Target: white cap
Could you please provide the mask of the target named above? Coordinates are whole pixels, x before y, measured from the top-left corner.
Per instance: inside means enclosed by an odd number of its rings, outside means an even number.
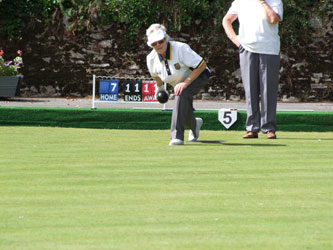
[[[148,36],[148,43],[147,41],[148,46],[151,46],[152,43],[159,41],[164,39],[166,35],[165,31],[161,29],[157,29],[159,30],[156,30],[150,34]]]

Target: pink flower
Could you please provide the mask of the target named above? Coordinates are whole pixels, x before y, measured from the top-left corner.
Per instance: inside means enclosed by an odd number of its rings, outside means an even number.
[[[17,52],[21,57],[22,53],[22,50],[18,50]]]
[[[5,53],[4,52],[2,49],[0,52],[0,56],[1,56]]]

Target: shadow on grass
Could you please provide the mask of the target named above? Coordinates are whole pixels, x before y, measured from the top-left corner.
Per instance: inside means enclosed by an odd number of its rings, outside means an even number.
[[[195,142],[192,143],[200,143],[215,144],[221,144],[225,142],[224,140],[198,140]]]
[[[258,144],[242,143],[226,143],[226,141],[222,140],[198,140],[195,142],[187,142],[192,145],[209,144],[219,144],[229,146],[246,146],[263,147],[275,147],[288,146],[285,144],[272,144],[262,143]]]
[[[288,146],[285,144],[253,144],[243,143],[245,144],[241,143],[223,143],[223,145],[232,146],[246,146],[261,147],[275,147]]]

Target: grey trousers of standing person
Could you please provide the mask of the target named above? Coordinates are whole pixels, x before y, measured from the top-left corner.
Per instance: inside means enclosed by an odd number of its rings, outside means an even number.
[[[173,109],[172,116],[170,134],[171,139],[177,139],[184,140],[184,129],[186,125],[188,127],[195,133],[196,126],[196,120],[194,116],[193,100],[193,96],[195,95],[208,83],[209,77],[204,71],[200,76],[191,83],[187,88],[183,90],[181,96],[175,96],[175,104]]]
[[[280,55],[273,55],[253,53],[248,51],[241,47],[240,48],[240,63],[242,79],[245,92],[247,113],[246,128],[247,131],[258,132],[261,130],[264,134],[270,131],[276,131],[276,116],[277,100],[279,77],[280,59]],[[260,103],[261,105],[261,111],[260,108]]]

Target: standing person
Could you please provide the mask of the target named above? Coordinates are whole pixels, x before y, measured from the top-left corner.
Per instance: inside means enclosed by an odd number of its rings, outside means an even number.
[[[184,145],[184,127],[186,126],[190,128],[188,140],[193,142],[197,140],[199,136],[199,132],[204,120],[200,118],[195,118],[193,111],[193,96],[199,92],[208,82],[210,74],[209,70],[204,59],[195,52],[185,43],[175,41],[171,41],[170,37],[166,34],[166,28],[160,24],[153,24],[147,29],[146,34],[148,40],[147,44],[154,49],[147,55],[147,66],[150,74],[157,84],[157,92],[164,89],[164,82],[174,86],[175,102],[172,115],[170,134],[171,140],[169,145]]]
[[[245,92],[247,112],[246,128],[247,132],[242,138],[258,138],[258,133],[260,130],[265,133],[268,139],[276,139],[276,112],[280,62],[280,38],[278,34],[278,23],[283,19],[283,4],[281,0],[235,0],[224,18],[222,24],[228,37],[239,49],[240,66],[243,84]],[[231,24],[238,18],[239,22],[239,35],[237,36]],[[261,98],[261,112],[259,104]]]

